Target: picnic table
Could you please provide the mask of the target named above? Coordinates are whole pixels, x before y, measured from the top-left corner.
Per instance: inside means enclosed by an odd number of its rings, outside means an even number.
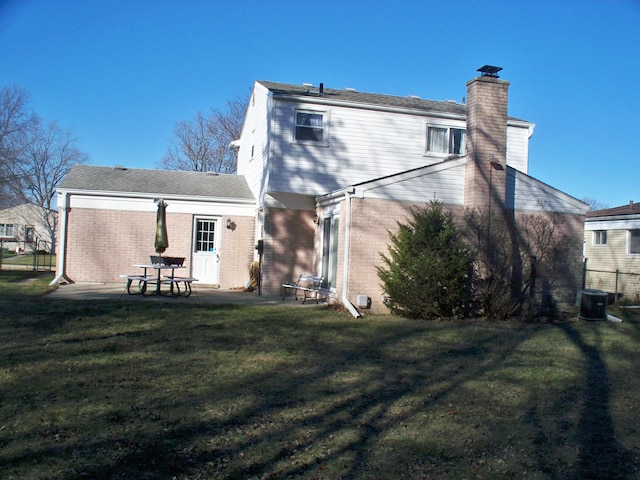
[[[131,287],[134,282],[137,282],[138,291],[143,295],[147,294],[149,284],[156,286],[149,295],[162,295],[161,284],[169,284],[169,294],[173,296],[181,295],[180,283],[183,283],[183,295],[188,296],[192,293],[191,283],[198,280],[190,277],[176,276],[175,271],[186,268],[182,264],[182,262],[160,261],[155,260],[160,257],[152,257],[153,262],[148,264],[134,264],[133,266],[143,270],[142,274],[122,275],[127,281],[126,291],[131,295],[138,293],[138,292],[132,291]],[[166,272],[170,270],[170,275],[163,275],[162,271]]]

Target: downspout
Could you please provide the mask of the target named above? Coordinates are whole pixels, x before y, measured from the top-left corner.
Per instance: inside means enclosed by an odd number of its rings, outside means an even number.
[[[51,286],[55,285],[64,279],[68,283],[73,283],[66,275],[65,271],[66,261],[67,231],[68,207],[70,194],[65,192],[64,196],[60,196],[59,199],[62,199],[62,205],[58,205],[58,211],[61,216],[59,219],[60,225],[60,237],[58,240],[59,255],[57,257],[57,273],[55,278],[48,284]]]
[[[345,231],[344,250],[343,273],[342,303],[355,318],[361,318],[361,315],[349,300],[347,295],[348,287],[349,270],[350,262],[350,241],[351,219],[351,196],[354,190],[350,189],[345,192]]]

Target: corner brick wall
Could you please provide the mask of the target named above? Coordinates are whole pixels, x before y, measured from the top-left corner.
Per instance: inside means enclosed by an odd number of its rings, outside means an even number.
[[[410,210],[414,205],[386,200],[352,198],[352,223],[350,253],[350,282],[348,286],[348,299],[355,304],[359,293],[371,297],[371,308],[367,313],[380,314],[389,313],[382,300],[384,292],[375,267],[384,266],[379,253],[388,253],[389,232],[397,232],[397,222],[405,223],[411,215]],[[542,296],[551,293],[556,301],[564,303],[571,301],[580,285],[581,275],[581,249],[576,248],[571,259],[572,268],[566,272],[563,278],[557,279],[553,292],[546,291],[542,280],[537,286],[538,302],[543,302]],[[580,246],[583,236],[583,216],[575,214],[559,214],[561,219],[558,226],[559,232],[570,235],[575,245]],[[456,206],[444,206],[451,212],[456,223],[461,223],[466,209]],[[342,269],[342,256],[339,260],[339,291],[341,291]],[[518,212],[516,216],[529,214],[531,212]]]
[[[351,198],[352,219],[350,253],[350,280],[347,297],[354,305],[359,294],[366,295],[371,298],[371,308],[368,312],[376,314],[388,313],[388,309],[383,303],[383,296],[384,292],[377,274],[377,267],[382,266],[381,253],[388,254],[389,232],[397,233],[398,227],[397,222],[406,223],[411,216],[411,208],[417,205],[388,200]],[[448,210],[452,211],[455,217],[461,215],[462,207],[446,206]],[[342,280],[342,258],[341,256],[338,276]],[[341,281],[338,288],[342,288]]]
[[[287,209],[269,208],[264,211],[264,239],[265,247],[262,268],[262,277],[263,293],[267,295],[281,295],[281,284],[296,278],[300,273],[317,274],[317,258],[314,252],[314,237],[318,227],[313,221],[314,212]]]
[[[123,282],[119,275],[137,273],[133,264],[148,263],[151,255],[155,255],[154,247],[156,212],[145,212],[72,208],[68,215],[66,269],[67,276],[74,282],[89,282],[106,283]],[[225,229],[226,217],[221,217],[221,247],[220,284],[220,288],[232,288],[242,286],[249,278],[248,272],[253,253],[250,247],[254,228],[254,217],[233,217],[234,230]],[[193,238],[193,215],[167,212],[167,224],[170,245],[163,255],[168,256],[185,257],[185,265],[190,273]]]
[[[249,273],[249,267],[254,258],[254,249],[255,241],[254,237],[255,225],[255,217],[240,217],[232,216],[232,229],[226,229],[227,217],[222,217],[221,225],[220,274],[220,288],[244,288],[250,278]]]

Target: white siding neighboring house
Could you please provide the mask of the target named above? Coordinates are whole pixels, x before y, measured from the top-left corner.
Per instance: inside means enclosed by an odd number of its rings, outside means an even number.
[[[55,231],[57,212],[47,210],[33,204],[24,204],[11,208],[0,210],[0,238],[3,248],[18,252],[33,252],[36,248],[50,252],[55,247],[51,231]]]
[[[601,290],[637,301],[640,296],[640,203],[631,202],[627,205],[589,212],[585,221],[584,253],[586,265],[585,287]]]

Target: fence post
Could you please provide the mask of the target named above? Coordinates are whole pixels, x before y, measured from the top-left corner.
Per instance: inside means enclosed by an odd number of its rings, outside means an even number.
[[[616,269],[615,274],[615,287],[614,300],[614,304],[617,305],[618,293],[618,287],[619,271],[620,270]]]
[[[587,260],[589,260],[585,257],[583,260],[583,267],[582,284],[582,288],[580,289],[584,290],[586,289],[586,285],[587,269]]]

